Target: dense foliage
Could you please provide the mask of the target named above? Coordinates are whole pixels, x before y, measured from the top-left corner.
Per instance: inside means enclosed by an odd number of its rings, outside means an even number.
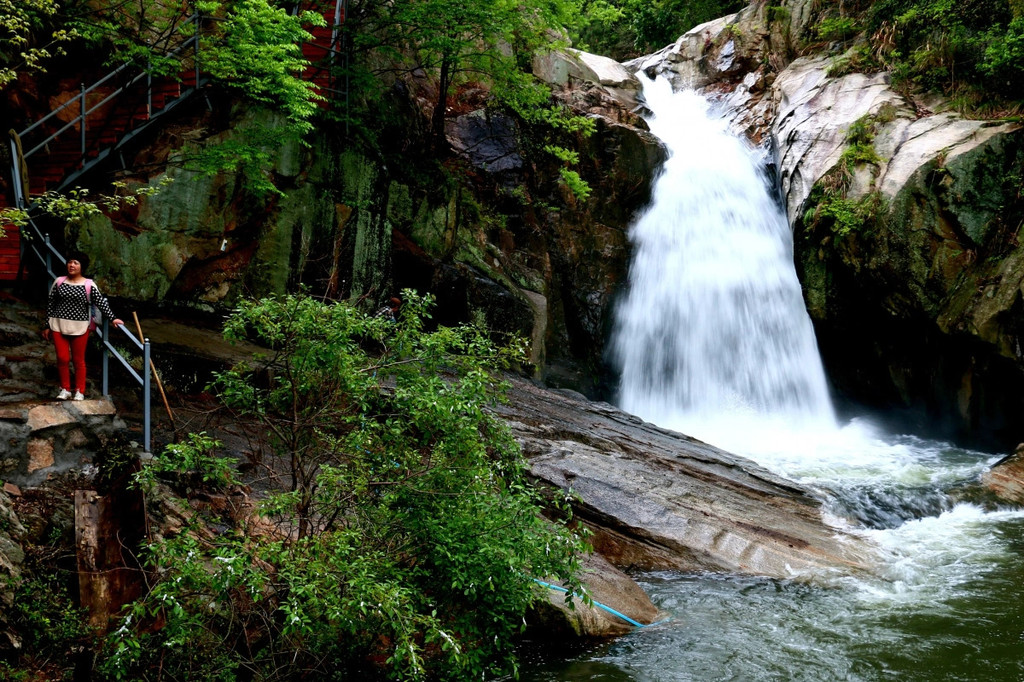
[[[579,0],[534,0],[527,4],[505,0],[469,0],[454,3],[447,0],[383,2],[376,0],[353,0],[347,4],[348,18],[344,25],[346,59],[337,62],[336,72],[348,88],[345,107],[333,110],[365,144],[376,149],[386,145],[389,114],[397,109],[399,118],[408,119],[407,109],[388,100],[400,82],[401,93],[411,87],[416,97],[431,101],[429,133],[433,153],[442,159],[446,154],[445,119],[461,105],[460,94],[486,91],[490,106],[507,110],[526,123],[543,125],[555,132],[587,136],[595,129],[592,121],[552,104],[550,88],[532,75],[532,60],[535,53],[567,46],[566,27],[579,17]],[[575,152],[560,143],[543,144],[542,150],[562,162],[560,176],[573,195],[585,201],[591,189],[574,168],[579,160]]]
[[[76,37],[74,30],[59,26],[58,15],[61,6],[53,0],[0,0],[0,90],[16,79],[19,73],[35,71],[44,68],[45,62],[55,55],[63,54],[63,44]]]
[[[21,639],[21,655],[17,660],[9,661],[0,658],[0,680],[16,682],[41,679],[63,679],[63,673],[76,664],[75,657],[81,658],[95,638],[95,634],[87,623],[87,615],[75,604],[76,596],[69,593],[68,587],[74,580],[73,568],[69,567],[56,567],[54,547],[46,545],[35,546],[27,564],[33,575],[24,575],[18,580],[0,586],[13,594],[13,601],[4,614],[5,625],[16,631]],[[0,584],[11,579],[0,576]]]
[[[956,106],[969,114],[1002,116],[1024,102],[1024,4],[1016,0],[884,0],[874,3],[831,3],[823,5],[815,35],[823,41],[852,41],[863,35],[866,41],[853,47],[844,58],[844,69],[867,71],[883,69],[892,72],[894,84],[902,88],[937,91],[952,97]]]
[[[527,6],[506,0],[470,0],[454,3],[447,0],[420,0],[415,2],[354,1],[348,5],[349,18],[345,28],[353,42],[356,55],[352,68],[369,70],[378,78],[399,69],[419,69],[433,76],[436,83],[436,99],[431,132],[440,139],[448,98],[454,85],[474,81],[487,83],[498,98],[525,115],[547,102],[548,93],[522,69],[539,47],[558,47],[561,42],[552,33],[572,17],[575,11],[575,0],[536,0]]]
[[[737,11],[747,4],[742,0],[582,0],[579,16],[568,25],[578,47],[601,54],[606,54],[620,60],[652,52],[674,42],[681,35],[695,26]]]
[[[301,295],[255,301],[240,306],[226,324],[226,336],[259,341],[271,350],[261,361],[223,373],[216,382],[224,401],[253,423],[250,435],[264,434],[267,452],[259,462],[269,479],[281,483],[268,493],[260,516],[241,519],[215,536],[197,530],[155,543],[148,550],[154,584],[112,638],[103,669],[117,679],[228,679],[254,674],[261,679],[340,678],[357,673],[407,679],[430,677],[467,679],[514,669],[513,638],[522,629],[524,612],[539,594],[532,578],[555,577],[577,587],[574,577],[582,541],[571,530],[541,518],[539,499],[525,477],[525,463],[507,428],[485,410],[502,388],[492,369],[522,359],[520,342],[498,347],[477,327],[425,329],[430,300],[406,291],[400,314],[369,316],[346,304],[328,304]],[[143,483],[162,476],[188,488],[225,486],[231,478],[211,439],[197,436],[164,455],[166,462],[141,474]]]

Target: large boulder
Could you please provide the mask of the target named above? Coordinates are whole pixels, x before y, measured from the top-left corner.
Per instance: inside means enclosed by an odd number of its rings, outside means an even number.
[[[574,492],[576,518],[592,529],[594,548],[618,568],[708,571],[806,579],[832,572],[853,573],[871,569],[873,548],[861,538],[847,535],[825,523],[821,503],[801,486],[773,475],[756,464],[686,436],[646,423],[605,403],[590,402],[568,391],[551,392],[522,381],[514,381],[509,403],[497,410],[510,425],[531,463],[532,474],[544,484]]]
[[[610,96],[624,106],[636,106],[635,95],[641,86],[631,71],[621,64],[609,58],[573,49],[565,49],[539,53],[535,56],[533,62],[533,74],[541,80],[555,86],[564,87],[579,83],[589,83],[607,88]]]
[[[592,603],[587,603],[578,595],[568,595],[560,584],[542,583],[537,587],[546,591],[546,599],[535,606],[531,618],[533,627],[538,627],[553,635],[567,637],[611,637],[626,634],[640,625],[650,625],[663,616],[638,584],[599,554],[587,554],[581,561],[581,580]]]

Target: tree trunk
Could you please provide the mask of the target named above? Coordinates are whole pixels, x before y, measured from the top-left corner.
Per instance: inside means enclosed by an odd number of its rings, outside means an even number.
[[[442,60],[438,84],[438,95],[431,121],[431,134],[435,151],[440,152],[447,149],[447,144],[445,136],[445,119],[447,107],[448,92],[453,76],[451,63],[446,57]]]
[[[75,523],[80,602],[89,614],[89,624],[105,634],[112,618],[117,615],[123,606],[137,598],[141,592],[140,569],[135,556],[139,542],[144,534],[144,518],[141,498],[136,491],[123,491],[119,494],[100,495],[94,490],[76,490],[75,495]]]

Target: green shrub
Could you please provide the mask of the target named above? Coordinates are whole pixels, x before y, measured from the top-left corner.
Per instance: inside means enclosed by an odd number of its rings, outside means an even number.
[[[0,664],[0,680],[21,680],[56,679],[55,674],[70,677],[74,657],[83,648],[91,645],[93,634],[84,611],[76,606],[64,580],[73,579],[74,575],[55,571],[52,565],[30,576],[13,582],[14,604],[5,615],[9,623],[22,639],[22,655],[20,660]]]
[[[769,22],[784,22],[789,21],[792,16],[790,10],[783,6],[779,5],[769,5],[766,9],[766,17]]]
[[[874,114],[865,115],[853,122],[847,130],[845,137],[847,144],[836,166],[815,184],[808,200],[810,207],[803,216],[804,224],[813,229],[824,227],[837,237],[844,237],[852,233],[859,232],[873,224],[884,208],[884,199],[880,192],[873,191],[858,199],[847,198],[847,193],[852,175],[857,167],[865,164],[878,165],[881,161],[873,145],[878,123],[892,121],[896,112],[887,105]]]
[[[844,41],[852,39],[861,29],[859,22],[852,18],[848,17],[834,17],[822,20],[816,27],[816,33],[819,39],[827,41]]]
[[[875,221],[884,205],[884,201],[879,192],[873,192],[864,197],[856,200],[822,192],[816,193],[812,191],[811,203],[815,206],[805,213],[804,222],[814,228],[820,225],[826,228],[837,237],[844,237],[852,233],[861,232]]]
[[[220,442],[203,433],[188,434],[187,442],[167,445],[162,454],[150,461],[137,476],[137,482],[145,488],[151,487],[159,477],[170,482],[181,491],[218,491],[237,484],[234,470],[235,460],[230,457],[217,457],[212,453],[222,446]]]
[[[986,48],[980,69],[1000,90],[1015,92],[1021,97],[1024,92],[1024,17],[1017,17],[1010,24],[1004,35],[995,37]]]
[[[148,553],[153,585],[108,643],[103,664],[106,675],[120,679],[232,679],[237,669],[260,679],[360,679],[383,675],[404,679],[481,679],[515,670],[514,637],[523,628],[523,613],[540,595],[531,578],[557,577],[579,590],[577,554],[585,548],[579,534],[541,517],[541,498],[528,481],[526,464],[507,427],[485,409],[500,397],[503,385],[494,370],[522,362],[526,346],[517,338],[499,346],[479,327],[427,329],[431,300],[406,290],[398,319],[366,316],[353,306],[294,296],[246,302],[226,322],[228,338],[249,338],[270,349],[267,357],[221,374],[215,384],[227,405],[262,425],[273,457],[269,464],[287,480],[282,489],[270,492],[262,509],[264,529],[274,522],[279,531],[256,535],[231,527],[217,535],[185,533],[153,545]],[[208,453],[212,444],[206,439],[186,445],[184,452]]]
[[[998,99],[1010,104],[1024,99],[1024,19],[1014,16],[1010,3],[1005,0],[882,0],[873,4],[868,13],[868,24],[875,40],[875,48],[893,73],[894,82],[953,95],[965,89],[983,91],[984,97],[965,97],[965,102]]]

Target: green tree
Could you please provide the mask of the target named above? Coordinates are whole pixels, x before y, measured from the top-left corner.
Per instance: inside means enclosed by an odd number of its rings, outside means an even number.
[[[260,342],[271,350],[261,361],[222,373],[216,383],[225,402],[264,428],[274,455],[263,462],[269,475],[284,475],[284,486],[268,496],[262,512],[278,531],[258,533],[240,526],[204,542],[189,533],[151,547],[153,567],[160,579],[112,641],[106,670],[120,678],[147,679],[151,666],[176,675],[231,678],[236,668],[247,668],[263,679],[343,675],[367,666],[396,678],[417,679],[429,676],[467,679],[514,669],[513,638],[521,629],[524,610],[539,596],[532,578],[558,577],[578,589],[575,574],[582,541],[565,526],[542,519],[539,495],[526,480],[526,464],[506,427],[485,410],[503,388],[491,369],[522,360],[522,342],[497,347],[479,327],[425,329],[431,300],[407,291],[399,318],[367,316],[348,304],[327,304],[301,295],[243,303],[227,322],[225,335]],[[174,457],[192,466],[211,457],[184,453],[179,448]],[[146,634],[153,617],[165,623],[161,632]],[[213,443],[201,438],[184,447],[209,448]]]
[[[397,70],[430,74],[437,84],[430,131],[436,144],[444,146],[444,120],[453,86],[461,82],[476,81],[488,84],[497,98],[522,115],[535,115],[547,102],[550,92],[524,70],[529,63],[535,50],[556,48],[567,43],[562,36],[564,28],[577,10],[577,0],[539,0],[526,4],[510,0],[467,0],[460,2],[445,0],[401,0],[394,2],[370,1],[353,3],[350,12],[352,23],[349,27],[357,53],[369,69],[379,75]]]
[[[94,3],[67,19],[68,24],[92,49],[106,52],[105,63],[111,67],[133,62],[154,74],[176,77],[184,70],[192,67],[197,52],[177,49],[200,30],[199,68],[204,75],[243,98],[282,111],[303,133],[311,129],[310,119],[316,112],[317,97],[312,86],[301,77],[309,62],[302,57],[302,43],[313,38],[304,27],[324,24],[324,18],[316,12],[293,13],[274,0],[198,0],[193,6],[147,0],[129,4],[108,0]],[[198,24],[192,23],[193,10],[199,18]]]
[[[275,107],[286,114],[299,133],[309,132],[312,128],[310,120],[317,111],[317,101],[321,99],[312,84],[302,78],[303,70],[310,64],[302,55],[302,43],[313,39],[304,26],[325,24],[323,17],[312,11],[293,16],[283,8],[265,0],[236,0],[226,3],[215,0],[205,0],[196,4],[199,10],[221,20],[215,23],[215,29],[205,34],[201,52],[202,70],[218,81],[234,89],[245,98]]]
[[[52,56],[63,54],[65,43],[77,37],[74,31],[56,25],[61,7],[55,0],[0,0],[0,92],[18,78],[19,73],[31,73],[45,70],[46,63]],[[28,218],[24,211],[8,207],[0,209],[0,240],[5,236],[4,226],[22,226]]]
[[[59,16],[61,5],[54,0],[0,0],[0,91],[16,79],[19,73],[42,70],[50,57],[63,53],[63,44],[77,36],[74,31],[54,25]]]
[[[738,10],[747,4],[741,0],[583,0],[581,11],[569,25],[574,39],[582,48],[623,59],[654,51],[674,42],[681,35],[695,26]]]

